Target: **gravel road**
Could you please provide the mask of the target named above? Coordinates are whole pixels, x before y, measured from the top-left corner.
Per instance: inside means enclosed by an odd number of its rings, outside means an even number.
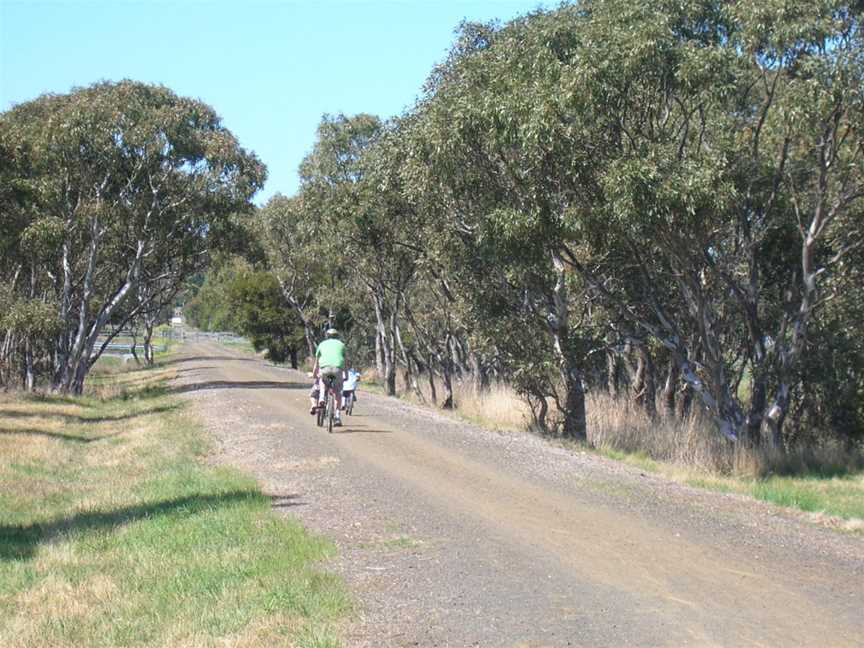
[[[527,434],[490,432],[396,400],[361,392],[354,415],[331,436],[317,427],[308,412],[308,380],[302,375],[210,343],[188,344],[173,362],[179,372],[175,390],[187,396],[215,439],[216,460],[255,474],[276,509],[299,519],[307,528],[330,538],[339,546],[339,557],[325,567],[345,578],[358,604],[344,631],[346,647],[436,647],[531,648],[569,646],[864,646],[864,539],[810,524],[799,516],[745,498],[695,490],[586,453],[573,452]]]

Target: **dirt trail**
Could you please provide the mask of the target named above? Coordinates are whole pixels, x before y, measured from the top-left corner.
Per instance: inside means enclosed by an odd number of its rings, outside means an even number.
[[[731,496],[699,492],[590,455],[565,451],[532,436],[489,432],[385,398],[361,393],[356,412],[336,434],[326,435],[309,415],[306,378],[212,344],[188,345],[177,362],[181,378],[176,390],[187,393],[221,445],[219,459],[256,474],[276,506],[299,518],[309,528],[336,540],[341,554],[331,567],[348,581],[360,606],[346,631],[346,646],[480,646],[485,647],[596,646],[859,646],[864,644],[864,540],[807,524],[772,507]]]

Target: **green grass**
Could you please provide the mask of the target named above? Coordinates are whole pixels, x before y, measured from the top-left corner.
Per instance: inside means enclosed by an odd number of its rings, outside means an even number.
[[[340,645],[337,627],[350,605],[341,583],[316,568],[316,563],[332,554],[332,545],[305,532],[299,525],[272,512],[270,499],[262,494],[250,477],[226,468],[210,466],[204,461],[208,448],[204,432],[165,386],[170,370],[160,369],[101,376],[88,398],[4,398],[0,402],[0,646],[16,646],[227,645],[324,647]]]
[[[821,512],[846,519],[864,519],[864,475],[822,478],[816,477],[797,478],[785,477],[773,477],[753,483],[750,488],[753,496],[759,499],[812,512]]]
[[[808,512],[821,513],[846,520],[864,520],[864,474],[854,473],[844,476],[824,477],[817,475],[791,476],[772,476],[762,479],[702,476],[688,477],[684,480],[688,485],[722,492],[744,494],[763,501]]]
[[[241,352],[252,354],[257,354],[251,342],[247,340],[241,341],[230,341],[226,340],[219,343],[222,345]]]
[[[611,459],[632,465],[648,472],[656,473],[661,470],[658,462],[652,459],[645,452],[634,452],[630,453],[612,448],[603,447],[595,450],[601,455]]]

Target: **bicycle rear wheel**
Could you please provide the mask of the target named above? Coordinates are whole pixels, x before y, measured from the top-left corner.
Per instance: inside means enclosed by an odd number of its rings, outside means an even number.
[[[325,416],[325,409],[320,403],[317,407],[317,413],[316,411],[317,419],[317,423],[318,427],[323,427]]]
[[[332,392],[328,392],[327,398],[326,413],[327,425],[328,429],[328,433],[332,433],[333,429],[334,421],[334,414],[335,400]]]

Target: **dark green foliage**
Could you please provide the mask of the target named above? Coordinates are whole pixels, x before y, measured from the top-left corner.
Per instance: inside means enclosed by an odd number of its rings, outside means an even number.
[[[240,272],[228,286],[228,304],[232,310],[237,331],[251,340],[256,350],[266,350],[269,360],[280,363],[290,360],[293,367],[297,367],[298,356],[304,344],[303,328],[297,316],[285,299],[274,276],[268,272],[249,272]]]

